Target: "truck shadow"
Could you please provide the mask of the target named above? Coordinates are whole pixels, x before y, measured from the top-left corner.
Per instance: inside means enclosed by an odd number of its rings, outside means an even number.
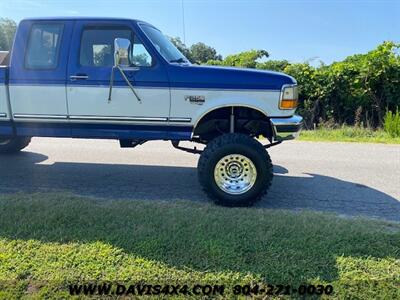
[[[39,164],[47,159],[45,155],[29,152],[24,152],[17,155],[0,156],[0,193],[12,193],[17,191],[30,192],[65,191],[75,194],[110,199],[143,200],[160,200],[165,201],[184,200],[204,202],[208,199],[198,184],[196,168],[189,167],[112,164],[64,162],[56,162],[52,164]],[[288,176],[288,170],[281,166],[275,165],[274,170],[275,175],[270,191],[255,207],[261,208],[299,210],[303,209],[332,212],[350,216],[363,216],[381,218],[394,221],[400,221],[400,201],[378,190],[362,185],[319,174],[303,174],[299,176]]]

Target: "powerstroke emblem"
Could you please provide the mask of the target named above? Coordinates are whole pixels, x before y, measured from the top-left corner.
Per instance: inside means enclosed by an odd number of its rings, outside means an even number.
[[[193,96],[185,96],[185,101],[189,101],[191,103],[201,105],[205,102],[205,96],[201,96],[195,95]]]

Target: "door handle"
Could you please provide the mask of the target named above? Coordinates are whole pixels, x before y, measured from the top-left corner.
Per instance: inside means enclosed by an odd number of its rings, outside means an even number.
[[[79,74],[75,75],[71,75],[70,78],[72,80],[85,80],[89,78],[89,76],[85,74]]]

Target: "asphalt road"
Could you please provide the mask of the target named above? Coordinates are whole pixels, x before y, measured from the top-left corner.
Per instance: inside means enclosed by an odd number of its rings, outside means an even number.
[[[51,191],[68,191],[76,194],[100,197],[106,200],[113,198],[124,199],[128,201],[141,200],[154,200],[173,201],[177,200],[208,201],[198,184],[196,168],[198,156],[176,150],[167,142],[149,142],[134,149],[120,149],[117,141],[98,140],[56,139],[36,138],[22,153],[15,155],[0,156],[0,193]],[[272,186],[268,194],[257,206],[262,208],[299,210],[304,209],[333,212],[349,216],[363,216],[400,221],[400,146],[391,145],[343,143],[322,143],[293,141],[284,143],[269,150],[274,164],[275,175]]]

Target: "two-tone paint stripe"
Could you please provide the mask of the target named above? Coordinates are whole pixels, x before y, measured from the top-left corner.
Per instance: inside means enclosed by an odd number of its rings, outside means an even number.
[[[196,90],[222,91],[241,92],[239,91],[248,92],[279,92],[282,90],[276,87],[237,85],[223,84],[225,85],[205,84],[200,83],[194,84],[190,84],[170,83],[172,84],[158,83],[137,82],[132,86],[136,89],[157,89],[180,90]],[[39,79],[35,80],[14,80],[9,80],[9,85],[16,86],[53,86],[74,87],[109,88],[109,80],[97,80],[92,82],[88,81],[76,81],[72,82],[58,81],[44,81]],[[112,88],[130,88],[127,84],[123,82],[115,82]]]

